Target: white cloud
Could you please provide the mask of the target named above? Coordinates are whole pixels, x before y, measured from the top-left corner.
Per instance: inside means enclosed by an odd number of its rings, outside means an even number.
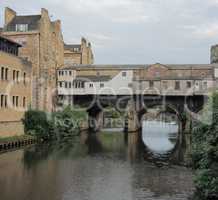
[[[216,12],[218,4],[218,0],[63,0],[22,0],[18,5],[16,0],[1,0],[0,9],[1,13],[0,20],[1,22],[4,8],[6,5],[13,8],[20,14],[25,14],[40,13],[40,7],[46,7],[51,15],[62,20],[62,28],[64,33],[64,37],[67,43],[79,43],[81,36],[85,36],[92,42],[95,52],[95,56],[97,63],[124,63],[122,62],[150,63],[158,61],[168,63],[176,62],[177,63],[183,63],[192,62],[190,63],[208,62],[208,54],[205,53],[209,48],[211,44],[218,42],[218,12]],[[130,47],[135,51],[129,51]],[[173,53],[172,57],[172,52],[177,52],[179,54]],[[195,49],[194,53],[191,51]]]
[[[200,39],[205,39],[218,38],[218,20],[217,23],[212,23],[211,25],[211,23],[204,25],[199,26],[197,27],[198,26],[193,27],[192,32],[192,34]]]

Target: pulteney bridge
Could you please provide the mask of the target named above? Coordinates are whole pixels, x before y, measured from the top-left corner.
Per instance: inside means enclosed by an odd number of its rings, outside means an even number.
[[[58,70],[58,86],[59,106],[76,104],[87,108],[89,115],[89,127],[96,131],[100,129],[102,125],[103,113],[104,108],[111,106],[115,107],[118,111],[125,109],[126,113],[126,124],[125,129],[130,132],[136,131],[141,128],[141,119],[148,109],[157,106],[161,106],[163,112],[170,112],[176,114],[181,123],[181,127],[184,131],[186,120],[183,113],[195,113],[202,109],[209,93],[214,91],[217,87],[218,69],[218,64],[204,65],[163,65],[158,63],[153,65],[114,65],[110,66],[98,65],[87,65],[71,66]]]

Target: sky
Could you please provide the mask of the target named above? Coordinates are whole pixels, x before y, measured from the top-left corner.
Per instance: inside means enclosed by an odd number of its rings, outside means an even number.
[[[92,44],[95,57],[95,64],[151,64],[155,63],[170,64],[205,64],[210,62],[210,46],[218,43],[218,0],[36,0],[0,0],[0,26],[3,26],[4,16],[4,7],[9,7],[17,11],[17,15],[39,14],[42,7],[48,9],[52,20],[60,19],[62,22],[62,28],[64,39],[66,43],[79,43],[82,36],[87,38]]]

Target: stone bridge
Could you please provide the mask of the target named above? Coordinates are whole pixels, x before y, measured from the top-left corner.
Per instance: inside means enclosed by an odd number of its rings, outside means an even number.
[[[57,74],[58,76],[57,88],[58,92],[58,102],[60,107],[67,105],[79,105],[86,108],[89,114],[89,127],[96,131],[102,126],[103,111],[106,107],[110,106],[115,108],[119,111],[126,111],[126,121],[125,130],[129,132],[138,131],[141,127],[141,117],[151,108],[157,106],[161,106],[163,112],[167,112],[174,113],[178,118],[181,123],[181,129],[184,129],[187,124],[187,119],[192,113],[196,113],[201,110],[210,93],[217,89],[218,77],[218,64],[192,65],[165,65],[157,63],[152,65],[85,65],[71,66],[58,70]]]
[[[102,128],[103,124],[103,115],[104,109],[110,106],[114,107],[119,112],[125,112],[125,125],[124,130],[127,132],[138,132],[141,128],[143,115],[147,113],[149,109],[158,106],[161,108],[159,112],[165,112],[174,114],[177,116],[181,130],[185,130],[187,126],[188,120],[187,116],[191,116],[192,113],[196,113],[202,109],[207,97],[203,96],[165,96],[155,95],[151,96],[143,95],[131,95],[133,96],[121,95],[112,96],[98,95],[93,96],[91,95],[84,96],[78,95],[80,96],[74,96],[73,100],[73,104],[81,107],[86,108],[89,116],[89,128],[93,131],[98,131]]]

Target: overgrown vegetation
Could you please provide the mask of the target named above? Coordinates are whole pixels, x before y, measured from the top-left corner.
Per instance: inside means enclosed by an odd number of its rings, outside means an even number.
[[[25,133],[29,135],[33,135],[44,139],[60,139],[67,136],[71,136],[76,134],[79,130],[80,126],[82,122],[86,121],[87,117],[87,115],[86,111],[78,108],[74,109],[73,109],[69,106],[65,108],[63,109],[65,110],[55,112],[51,114],[48,114],[42,111],[34,110],[30,110],[26,112],[23,121],[25,129]]]
[[[218,92],[211,97],[210,102],[205,110],[205,114],[204,118],[210,119],[209,112],[211,111],[211,123],[198,123],[195,127],[193,133],[193,164],[196,171],[195,182],[197,190],[196,194],[197,199],[204,200],[212,200],[218,199]]]

